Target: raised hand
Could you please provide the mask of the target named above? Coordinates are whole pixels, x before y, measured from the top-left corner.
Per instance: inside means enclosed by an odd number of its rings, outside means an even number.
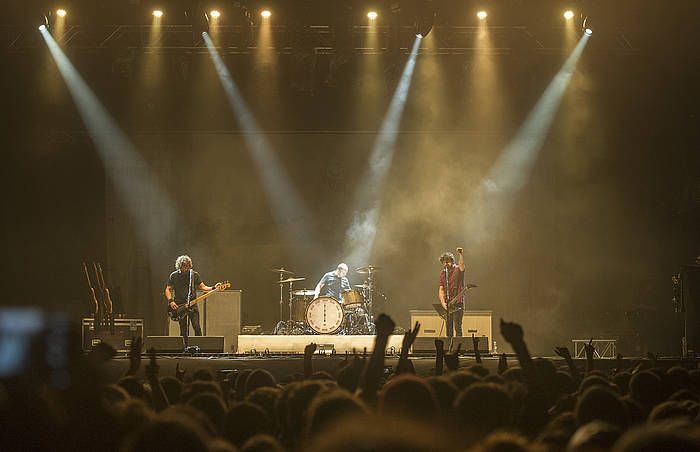
[[[127,371],[126,376],[135,376],[139,369],[141,364],[141,360],[142,338],[139,336],[132,338],[129,354],[130,367]]]
[[[472,339],[473,349],[475,352],[478,351],[479,340],[475,335],[473,332],[471,336]]]
[[[554,350],[557,355],[563,358],[567,361],[571,359],[570,350],[566,347],[555,347]]]
[[[498,370],[498,374],[500,375],[505,372],[508,368],[507,357],[506,353],[502,353],[499,357]]]
[[[305,346],[304,353],[305,356],[309,356],[313,354],[317,349],[317,344],[313,343],[309,343],[309,344]]]
[[[156,363],[156,353],[154,348],[150,348],[148,351],[150,359],[149,364],[145,368],[145,374],[149,379],[158,378],[160,366]]]
[[[435,345],[436,353],[440,354],[444,354],[444,341],[443,341],[440,339],[435,339],[434,344],[435,342]]]
[[[458,254],[463,254],[463,248],[461,247],[457,247],[456,250]]]
[[[180,367],[180,365],[179,360],[176,364],[175,372],[176,376],[176,377],[179,381],[184,382],[184,378],[186,371],[185,369]]]
[[[584,347],[587,359],[593,359],[595,352],[595,346],[593,346],[593,339],[590,339],[589,343],[585,344],[584,343]]]
[[[519,324],[512,322],[506,322],[501,317],[500,324],[500,328],[501,334],[510,344],[517,343],[521,343],[523,340],[523,332],[522,328]]]
[[[456,371],[459,366],[459,356],[461,349],[462,344],[463,343],[459,342],[457,348],[453,353],[449,353],[445,354],[444,359],[446,365],[449,371]]]
[[[413,344],[419,332],[420,328],[420,323],[416,321],[413,330],[409,329],[404,335],[402,346],[402,354],[407,354],[409,349]]]
[[[395,327],[395,323],[390,317],[385,314],[380,314],[377,318],[375,323],[377,335],[387,337],[392,333]]]

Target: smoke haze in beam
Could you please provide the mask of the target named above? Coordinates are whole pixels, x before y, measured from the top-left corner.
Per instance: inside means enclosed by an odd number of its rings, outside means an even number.
[[[243,98],[222,58],[216,49],[213,42],[207,33],[202,33],[203,38],[211,57],[230,106],[233,111],[241,129],[249,152],[261,178],[269,201],[272,205],[272,212],[289,245],[293,247],[295,252],[312,253],[312,256],[319,256],[319,249],[313,246],[318,236],[309,220],[311,216],[293,186],[267,138],[261,129]]]
[[[41,33],[77,107],[80,115],[94,143],[99,156],[105,167],[106,173],[136,225],[136,233],[149,252],[149,258],[152,264],[161,262],[155,257],[167,250],[180,219],[170,198],[161,188],[139,152],[115,122],[56,42],[48,30],[42,29]]]
[[[401,120],[411,83],[418,51],[422,38],[416,37],[410,54],[374,144],[368,164],[368,168],[361,182],[355,199],[353,221],[346,231],[344,249],[344,255],[350,266],[358,266],[368,264],[371,257],[377,230],[378,219],[381,208],[380,194],[387,174],[391,166],[395,149],[394,149]]]
[[[493,165],[487,176],[482,180],[480,188],[469,201],[469,209],[473,212],[466,218],[468,235],[473,241],[483,243],[487,238],[497,236],[496,229],[505,223],[516,195],[527,183],[540,150],[546,138],[580,57],[590,36],[584,34],[564,63],[547,87],[513,138]]]

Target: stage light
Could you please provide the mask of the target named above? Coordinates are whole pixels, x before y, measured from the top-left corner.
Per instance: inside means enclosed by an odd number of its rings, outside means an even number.
[[[488,13],[485,11],[482,10],[477,13],[477,16],[479,20],[483,20],[487,18],[488,17]]]
[[[270,11],[266,9],[266,10],[261,11],[261,17],[265,18],[266,19],[270,17],[271,17],[271,11]]]
[[[153,16],[157,18],[161,18],[163,15],[164,14],[162,10],[154,10],[152,13]]]
[[[574,17],[574,12],[571,10],[566,10],[563,14],[564,19],[569,20],[573,19]]]
[[[65,17],[67,15],[67,11],[64,9],[57,9],[56,14],[60,17]]]
[[[584,33],[585,31],[585,34],[589,36],[592,35],[593,31],[591,28],[585,28]]]
[[[378,13],[374,11],[371,11],[367,13],[367,15],[368,19],[373,20],[374,20],[378,17]]]
[[[221,13],[217,10],[214,10],[210,11],[210,17],[214,19],[218,19],[221,15]]]
[[[38,30],[43,32],[44,31],[46,30],[46,25],[43,24],[38,27]]]

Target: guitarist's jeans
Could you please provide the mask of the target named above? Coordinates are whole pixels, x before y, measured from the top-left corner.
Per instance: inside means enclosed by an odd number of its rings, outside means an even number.
[[[446,317],[446,329],[447,337],[453,337],[453,327],[457,337],[462,337],[462,324],[464,308],[462,307]]]
[[[188,328],[188,319],[194,331],[195,336],[201,336],[202,334],[199,319],[199,313],[198,309],[191,309],[186,316],[179,320],[179,323],[181,336],[185,338],[185,343],[187,346]]]

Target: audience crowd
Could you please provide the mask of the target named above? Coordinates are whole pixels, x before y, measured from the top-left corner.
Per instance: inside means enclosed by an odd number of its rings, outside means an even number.
[[[501,321],[501,333],[515,353],[517,364],[500,355],[497,373],[484,366],[477,347],[472,350],[475,356],[460,367],[459,350],[444,350],[444,344],[436,339],[436,361],[431,376],[417,376],[407,354],[421,326],[417,325],[406,333],[397,367],[385,368],[384,354],[395,323],[384,314],[377,319],[376,346],[370,355],[349,354],[334,374],[313,371],[314,343],[306,346],[303,371],[279,381],[264,369],[233,371],[219,378],[206,369],[186,372],[178,366],[174,375],[162,375],[152,352],[146,365],[141,364],[141,342],[135,339],[127,374],[113,385],[100,381],[100,369],[111,356],[103,346],[73,363],[67,384],[58,387],[39,375],[4,380],[0,385],[0,450],[42,450],[147,451],[451,451],[700,451],[700,430],[696,422],[700,409],[700,370],[664,366],[651,355],[631,369],[619,355],[614,371],[596,370],[593,346],[587,345],[585,368],[579,369],[564,346],[554,349],[563,361],[530,357],[520,325]]]

